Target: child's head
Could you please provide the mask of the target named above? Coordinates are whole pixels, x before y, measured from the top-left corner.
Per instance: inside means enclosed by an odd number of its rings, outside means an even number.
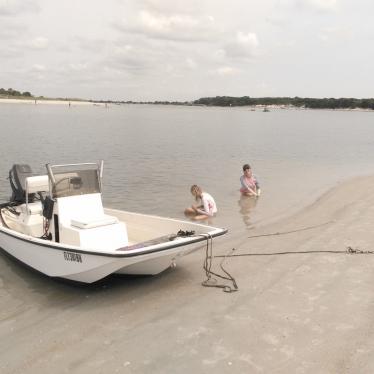
[[[244,166],[243,164],[243,170],[244,174],[248,177],[251,177],[252,176],[252,172],[251,168],[249,164],[245,164]]]
[[[194,196],[197,201],[201,196],[202,192],[202,188],[197,185],[192,185],[190,190],[192,195]]]

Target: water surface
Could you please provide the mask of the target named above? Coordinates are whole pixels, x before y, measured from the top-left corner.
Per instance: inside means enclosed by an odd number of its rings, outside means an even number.
[[[374,161],[374,113],[350,111],[274,110],[268,113],[241,108],[213,108],[174,106],[128,105],[106,107],[51,105],[0,104],[2,158],[0,160],[0,197],[5,201],[11,194],[7,174],[13,163],[28,163],[37,172],[45,173],[45,163],[71,163],[104,160],[104,201],[107,206],[134,211],[180,218],[184,218],[183,208],[193,202],[189,190],[190,185],[197,183],[216,198],[219,213],[210,223],[227,227],[234,233],[249,229],[254,226],[288,214],[311,202],[330,187],[352,176],[372,173]],[[261,182],[263,194],[259,199],[241,198],[239,193],[241,169],[243,163],[250,163]]]

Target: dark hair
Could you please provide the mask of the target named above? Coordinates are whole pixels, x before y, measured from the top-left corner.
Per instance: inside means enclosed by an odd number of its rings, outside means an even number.
[[[250,165],[248,164],[244,164],[243,167],[243,171],[245,171],[247,169],[251,169]]]

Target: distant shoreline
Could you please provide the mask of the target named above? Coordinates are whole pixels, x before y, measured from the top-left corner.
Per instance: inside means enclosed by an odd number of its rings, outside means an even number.
[[[0,103],[18,104],[39,105],[59,105],[74,106],[81,105],[79,106],[86,105],[84,106],[91,105],[96,105],[105,106],[105,103],[100,103],[89,101],[72,100],[44,99],[40,99],[34,98],[30,99],[10,98],[0,98]]]
[[[0,97],[0,104],[16,104],[39,105],[63,105],[71,107],[72,106],[96,106],[107,107],[110,105],[141,105],[174,106],[188,106],[206,108],[247,109],[251,111],[260,111],[269,112],[273,110],[308,110],[349,111],[370,112],[374,112],[374,110],[370,108],[363,108],[359,107],[351,108],[334,108],[330,107],[322,108],[315,108],[291,105],[266,104],[244,105],[224,105],[204,104],[191,102],[187,103],[180,102],[131,102],[124,102],[106,101],[78,100],[38,98],[10,98]]]
[[[270,112],[269,108],[278,109],[312,109],[341,110],[374,111],[374,98],[361,98],[345,97],[335,98],[297,97],[275,97],[225,96],[203,97],[196,100],[182,101],[154,100],[156,101],[110,100],[112,99],[101,100],[83,99],[75,97],[55,98],[33,95],[28,91],[23,92],[10,88],[8,89],[0,88],[0,102],[44,104],[57,104],[61,105],[66,104],[70,107],[72,104],[77,105],[94,105],[107,107],[109,104],[118,105],[128,104],[141,105],[164,105],[187,106],[218,107],[248,107],[252,110],[256,110],[256,108],[262,108],[264,112]]]

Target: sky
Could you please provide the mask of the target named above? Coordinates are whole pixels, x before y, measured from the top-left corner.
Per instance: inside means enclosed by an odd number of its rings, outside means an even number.
[[[37,96],[78,98],[98,100],[169,101],[188,101],[209,96],[236,96],[343,97],[374,98],[373,62],[374,58],[374,1],[368,0],[137,0],[0,0],[0,87],[30,92]]]

